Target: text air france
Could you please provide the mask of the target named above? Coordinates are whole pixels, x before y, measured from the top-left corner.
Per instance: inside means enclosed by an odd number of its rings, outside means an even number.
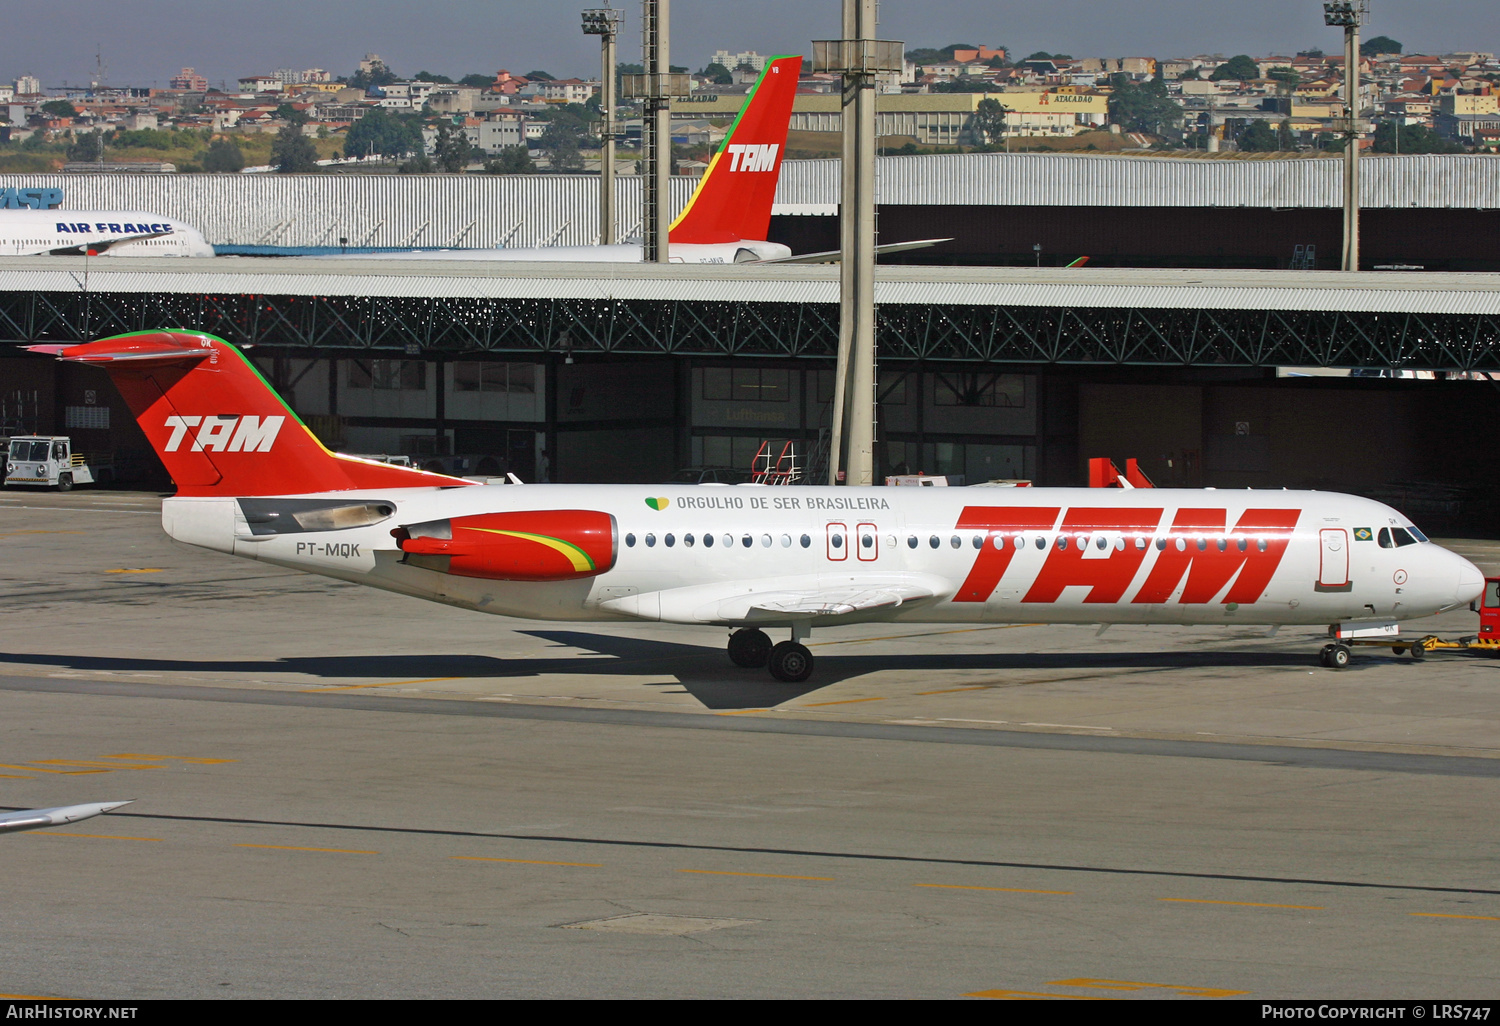
[[[171,223],[111,223],[104,222],[88,223],[84,222],[74,223],[57,222],[54,227],[57,232],[63,234],[160,235],[173,233],[174,229]]]

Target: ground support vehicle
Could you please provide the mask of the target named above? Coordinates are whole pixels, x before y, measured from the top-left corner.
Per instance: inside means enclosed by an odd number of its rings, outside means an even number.
[[[71,439],[66,436],[31,435],[10,437],[7,455],[5,485],[56,487],[60,491],[68,491],[76,484],[106,484],[113,481],[115,474],[112,462],[107,456],[90,456],[72,451]]]

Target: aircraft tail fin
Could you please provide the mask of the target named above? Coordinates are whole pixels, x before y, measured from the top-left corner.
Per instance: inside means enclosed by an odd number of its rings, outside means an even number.
[[[172,329],[131,333],[73,346],[28,346],[66,361],[101,367],[107,371],[176,484],[180,496],[252,496],[296,494],[371,488],[452,486],[472,483],[457,478],[331,453],[278,396],[253,365],[235,346],[206,333]]]
[[[746,240],[765,241],[802,62],[801,56],[783,56],[769,60],[737,119],[715,154],[690,200],[670,228],[670,243],[711,244]]]

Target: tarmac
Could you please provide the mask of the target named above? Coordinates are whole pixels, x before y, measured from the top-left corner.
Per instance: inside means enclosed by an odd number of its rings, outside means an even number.
[[[560,624],[492,618],[182,546],[160,532],[158,496],[114,491],[34,492],[0,492],[0,806],[14,809],[135,797],[134,806],[72,827],[0,836],[6,866],[0,994],[71,997],[915,997],[1482,998],[1496,993],[1500,896],[1493,811],[1500,782],[1500,661],[1438,652],[1421,662],[1365,648],[1345,672],[1318,666],[1322,631],[1142,627],[869,625],[814,632],[814,678],[794,686],[728,663],[722,631],[649,624]],[[1472,612],[1408,624],[1414,635],[1474,633]],[[1500,572],[1500,543],[1452,540],[1487,573]]]

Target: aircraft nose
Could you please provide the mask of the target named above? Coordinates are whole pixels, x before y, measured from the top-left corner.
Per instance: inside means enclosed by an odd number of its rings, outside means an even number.
[[[1455,596],[1456,600],[1461,603],[1469,603],[1478,598],[1483,593],[1485,583],[1483,574],[1472,562],[1460,556],[1455,556],[1459,563],[1458,574],[1458,580]]]

